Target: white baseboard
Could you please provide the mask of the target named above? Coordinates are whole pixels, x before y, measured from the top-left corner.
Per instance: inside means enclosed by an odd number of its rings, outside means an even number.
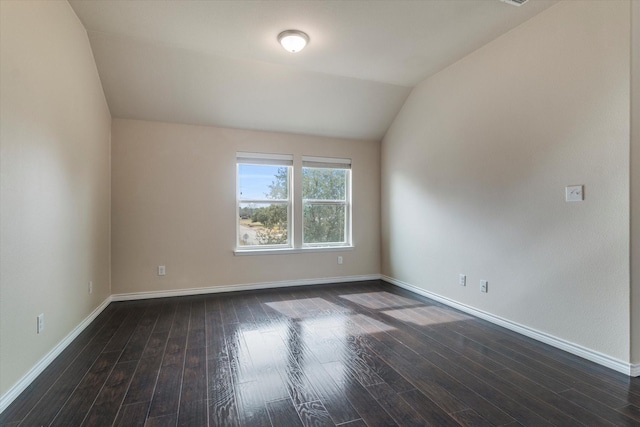
[[[634,365],[579,345],[500,317],[428,291],[407,283],[385,275],[381,275],[381,279],[402,288],[434,300],[472,315],[539,341],[596,363],[621,373],[635,377],[640,375],[640,364]]]
[[[43,372],[56,357],[80,334],[111,302],[111,297],[108,297],[91,313],[62,340],[39,361],[15,384],[3,395],[0,398],[0,414],[36,379],[39,374]]]
[[[286,287],[303,286],[349,282],[376,280],[382,278],[378,273],[371,275],[365,275],[338,277],[307,279],[255,283],[205,287],[184,289],[116,294],[111,295],[112,301],[123,301],[143,299],[160,298],[182,296],[217,293],[222,293],[263,289],[269,289]]]

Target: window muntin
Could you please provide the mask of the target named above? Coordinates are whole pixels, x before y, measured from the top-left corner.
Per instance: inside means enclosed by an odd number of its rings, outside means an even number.
[[[350,244],[350,220],[351,216],[350,207],[350,160],[304,157],[303,162],[302,174],[303,212],[303,246],[342,246]]]
[[[282,248],[291,247],[292,214],[291,191],[291,172],[293,160],[292,156],[245,153],[237,153],[237,248],[242,249],[265,248]]]

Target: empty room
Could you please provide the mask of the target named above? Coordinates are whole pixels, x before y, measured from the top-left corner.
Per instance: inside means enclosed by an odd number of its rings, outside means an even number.
[[[0,0],[0,426],[279,426],[640,426],[640,148],[640,0]]]

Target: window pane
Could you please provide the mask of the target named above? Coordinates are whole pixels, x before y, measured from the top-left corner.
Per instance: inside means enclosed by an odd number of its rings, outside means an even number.
[[[288,199],[289,177],[289,167],[283,166],[260,165],[238,164],[238,183],[239,199],[243,200],[251,199],[255,200],[266,199]]]
[[[304,244],[317,243],[345,243],[345,206],[340,204],[321,204],[305,203],[304,208]]]
[[[303,168],[303,199],[318,200],[346,200],[346,192],[347,170],[341,169],[307,168]]]
[[[239,207],[238,242],[239,246],[251,246],[288,244],[288,215],[286,203],[240,203]]]

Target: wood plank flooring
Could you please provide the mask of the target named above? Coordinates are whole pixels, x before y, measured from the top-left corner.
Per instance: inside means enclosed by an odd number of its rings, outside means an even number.
[[[380,281],[113,303],[0,415],[0,426],[339,426],[343,427],[410,426],[640,426],[640,379],[633,379]]]

